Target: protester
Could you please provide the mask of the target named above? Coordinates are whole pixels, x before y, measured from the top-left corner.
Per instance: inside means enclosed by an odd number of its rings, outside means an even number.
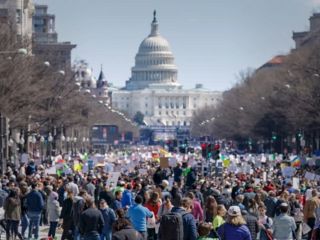
[[[104,223],[102,231],[100,238],[102,240],[111,240],[112,238],[112,226],[114,223],[116,219],[116,216],[114,210],[109,207],[107,203],[104,199],[101,199],[99,205],[100,210],[102,214],[104,221]]]
[[[86,190],[81,189],[78,196],[74,196],[72,200],[73,200],[72,205],[72,216],[73,234],[74,240],[80,240],[80,217],[82,213],[85,209],[85,198],[87,197],[87,193]]]
[[[4,217],[6,221],[6,234],[7,240],[12,239],[16,239],[16,237],[19,237],[19,239],[23,239],[22,235],[20,234],[18,230],[19,224],[21,217],[21,205],[19,195],[19,188],[15,188],[10,191],[10,192],[4,203],[4,213],[5,211]]]
[[[116,210],[117,219],[113,225],[113,229],[112,240],[143,240],[143,236],[137,231],[133,228],[131,222],[125,217],[125,213],[123,209],[120,209]]]
[[[102,232],[104,225],[104,219],[102,214],[95,206],[93,197],[89,196],[87,196],[85,200],[86,207],[87,209],[82,212],[80,217],[80,221],[79,228],[80,232],[83,237],[83,240],[100,240],[100,236]]]
[[[223,224],[225,223],[225,222],[224,218],[227,212],[227,210],[226,210],[224,205],[218,205],[217,208],[217,213],[213,220],[213,229],[216,230]]]
[[[169,195],[165,197],[163,203],[161,205],[157,214],[158,222],[160,222],[161,217],[166,214],[171,212],[171,211],[173,207],[172,202],[171,204],[171,199],[170,195]]]
[[[315,225],[316,215],[316,210],[319,206],[320,208],[320,201],[318,197],[318,194],[317,190],[313,189],[311,193],[312,197],[308,200],[306,202],[304,209],[304,219],[311,229],[313,229]],[[308,240],[311,240],[311,232],[309,232],[308,236]]]
[[[286,213],[288,213],[289,205],[284,202],[280,204],[279,208],[280,214],[274,218],[273,227],[273,236],[275,239],[282,240],[291,240],[295,239],[295,234],[296,226],[295,222],[293,218]]]
[[[63,231],[61,239],[62,240],[66,239],[67,240],[73,239],[73,227],[74,229],[73,220],[73,215],[72,217],[73,212],[72,212],[74,193],[73,189],[69,188],[68,190],[67,188],[67,197],[64,201],[62,207],[61,213],[60,215],[60,219],[62,219],[62,227]]]
[[[142,236],[144,240],[148,239],[147,238],[147,227],[146,218],[151,218],[153,217],[153,213],[145,207],[142,206],[143,199],[141,196],[137,195],[135,199],[135,204],[129,208],[128,212],[128,216],[133,225],[133,226]]]
[[[131,184],[127,184],[126,188],[123,193],[122,196],[122,198],[121,203],[122,207],[127,208],[131,207],[133,205],[133,201],[132,188]]]
[[[241,213],[243,217],[250,232],[250,234],[252,239],[257,239],[257,235],[260,229],[259,230],[258,219],[256,216],[249,212],[245,210],[242,210]]]
[[[183,198],[180,203],[180,206],[178,207],[174,207],[172,210],[173,213],[177,213],[182,214],[183,224],[183,230],[184,236],[183,240],[193,240],[197,239],[198,235],[197,232],[196,221],[194,217],[191,212],[192,212],[193,201],[189,198]],[[161,223],[160,226],[161,228]]]
[[[160,208],[161,204],[161,202],[159,198],[159,194],[156,192],[152,192],[148,201],[145,205],[146,208],[150,210],[153,214],[153,217],[149,219],[153,222],[149,222],[147,229],[148,240],[157,240],[156,227],[156,222],[160,221],[159,220],[158,216],[158,212]]]
[[[31,191],[26,197],[27,214],[30,221],[29,224],[29,232],[28,237],[31,238],[33,233],[36,240],[39,236],[39,228],[41,216],[41,214],[43,210],[44,204],[44,200],[41,194],[37,189],[37,183],[33,182],[32,184],[31,182]]]
[[[266,208],[264,205],[260,205],[258,208],[259,214],[258,219],[259,229],[259,240],[268,240],[272,239],[272,229],[273,223],[272,219],[268,216],[266,214]]]
[[[198,236],[199,234],[198,240],[215,240],[212,238],[208,237],[210,233],[211,229],[211,224],[209,223],[203,222],[199,224],[198,229]]]
[[[48,220],[50,224],[48,235],[48,237],[50,237],[55,238],[56,230],[56,229],[58,225],[60,214],[60,205],[58,201],[58,194],[55,192],[51,192],[51,193],[48,198],[47,202],[47,206]]]
[[[208,196],[207,200],[206,198],[205,211],[204,209],[205,215],[205,221],[208,222],[212,222],[215,217],[217,214],[217,206],[218,206],[216,201],[214,197],[212,196]]]
[[[249,230],[244,219],[241,214],[241,209],[237,206],[231,206],[228,210],[226,223],[220,226],[218,230],[218,234],[222,239],[233,240],[252,240],[251,235]]]

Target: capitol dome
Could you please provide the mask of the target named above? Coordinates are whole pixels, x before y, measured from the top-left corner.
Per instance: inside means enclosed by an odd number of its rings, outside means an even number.
[[[126,82],[126,89],[131,90],[142,89],[150,87],[150,85],[176,86],[180,84],[177,83],[177,68],[174,62],[174,58],[173,54],[170,49],[170,46],[167,40],[160,35],[158,29],[158,23],[156,17],[156,13],[154,10],[154,18],[151,24],[151,32],[148,37],[144,39],[141,43],[137,54],[135,58],[135,65],[132,69],[132,75],[130,79]]]

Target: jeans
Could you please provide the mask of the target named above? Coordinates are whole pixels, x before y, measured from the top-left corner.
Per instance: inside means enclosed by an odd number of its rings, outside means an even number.
[[[112,238],[112,232],[108,233],[102,233],[100,236],[100,240],[111,240]]]
[[[143,240],[147,240],[147,235],[148,237],[147,232],[143,231],[145,232],[139,231],[139,233],[140,233]]]
[[[155,228],[147,228],[147,235],[148,233],[147,239],[150,240],[157,240],[157,235],[155,231]]]
[[[7,239],[16,239],[16,235],[17,236],[20,238],[18,239],[22,239],[22,237],[18,230],[19,225],[19,221],[13,220],[7,220],[6,231],[6,235]]]
[[[315,220],[317,219],[313,218],[308,218],[307,220],[307,224],[308,224],[310,228],[313,229],[315,225]],[[311,230],[308,234],[308,238],[306,239],[311,240],[312,236],[312,232],[314,231]]]
[[[25,233],[29,225],[29,220],[27,215],[26,213],[22,215],[21,222],[21,233],[24,238],[26,238]]]
[[[83,236],[83,240],[100,240],[100,235],[96,234],[90,234]]]
[[[34,238],[37,239],[38,239],[39,235],[39,229],[41,214],[41,212],[29,212],[27,213],[30,221],[29,224],[29,229],[28,238],[32,238],[32,234],[34,234]]]
[[[83,240],[83,238],[80,234],[79,228],[76,226],[74,228],[74,240]]]
[[[48,231],[48,236],[54,238],[56,233],[56,229],[58,224],[57,220],[56,222],[50,222],[49,233]]]

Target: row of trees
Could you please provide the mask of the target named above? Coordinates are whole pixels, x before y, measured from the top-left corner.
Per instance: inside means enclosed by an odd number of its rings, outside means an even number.
[[[319,149],[320,111],[320,45],[317,41],[295,50],[286,56],[280,56],[281,63],[273,64],[267,64],[253,72],[249,71],[242,74],[239,82],[229,90],[223,93],[222,99],[220,103],[216,108],[199,110],[194,117],[192,128],[194,134],[199,135],[210,135],[221,138],[241,140],[246,140],[250,139],[270,142],[277,141],[283,145],[283,143],[304,139],[307,145]]]
[[[30,54],[23,54],[22,48],[30,49],[30,42],[26,41],[22,42],[16,40],[16,35],[8,25],[0,25],[0,112],[4,115],[10,118],[10,129],[22,129],[30,133],[35,133],[41,131],[46,132],[50,132],[53,127],[60,129],[68,129],[80,127],[89,127],[95,123],[114,124],[118,125],[122,131],[136,131],[136,129],[121,117],[93,98],[91,94],[85,94],[75,83],[75,77],[72,71],[54,69],[49,62],[43,62],[36,57]]]

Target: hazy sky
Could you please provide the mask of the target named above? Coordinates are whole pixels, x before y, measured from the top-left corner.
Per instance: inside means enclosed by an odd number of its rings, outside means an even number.
[[[141,42],[150,32],[150,26],[153,10],[156,9],[160,32],[170,43],[178,69],[178,80],[187,88],[191,88],[197,83],[203,83],[205,87],[214,90],[225,90],[231,87],[237,80],[238,72],[251,68],[259,67],[275,55],[288,53],[294,46],[292,39],[292,31],[304,31],[309,29],[309,17],[320,8],[320,0],[35,0],[36,3],[44,3],[49,5],[49,13],[56,14],[56,30],[59,34],[59,41],[70,41],[78,46],[73,52],[73,60],[85,59],[93,69],[97,77],[102,63],[107,80],[118,86],[124,86],[126,80],[130,77],[135,55]]]

